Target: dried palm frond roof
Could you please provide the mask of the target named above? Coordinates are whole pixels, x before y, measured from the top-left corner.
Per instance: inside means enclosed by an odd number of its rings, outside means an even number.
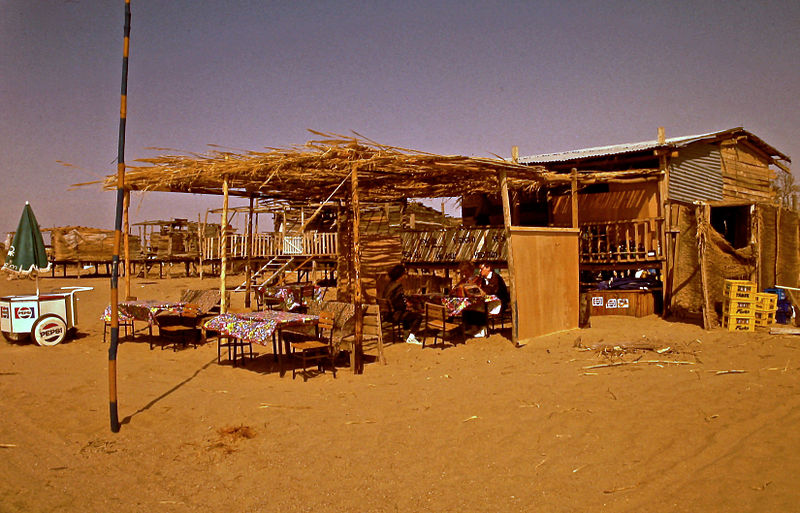
[[[222,194],[224,178],[228,180],[229,194],[296,202],[305,202],[329,198],[340,199],[349,195],[349,176],[354,166],[358,171],[360,201],[388,202],[413,197],[449,197],[472,193],[496,193],[499,189],[498,171],[505,170],[510,189],[533,190],[543,183],[543,168],[516,164],[499,158],[487,158],[439,155],[379,144],[358,135],[351,137],[310,131],[321,138],[289,149],[269,148],[265,151],[214,151],[200,155],[170,155],[136,160],[147,165],[127,166],[125,187],[137,191],[154,191],[211,194]],[[110,175],[102,182],[106,189],[116,189],[116,175]]]

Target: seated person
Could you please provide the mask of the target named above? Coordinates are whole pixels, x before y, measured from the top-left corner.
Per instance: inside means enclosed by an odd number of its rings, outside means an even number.
[[[405,267],[401,264],[397,264],[390,269],[387,274],[390,281],[384,290],[382,297],[386,299],[390,305],[392,310],[392,321],[396,323],[402,323],[403,327],[403,336],[407,343],[421,344],[416,338],[414,333],[418,331],[422,320],[419,314],[408,309],[406,303],[402,279],[405,274]]]
[[[464,297],[483,293],[478,286],[479,277],[472,262],[464,261],[459,264],[458,269],[460,279],[453,288],[451,293],[453,296]]]
[[[479,274],[478,285],[484,295],[490,295],[497,296],[499,300],[499,306],[496,302],[490,302],[472,306],[464,311],[463,315],[465,325],[474,327],[469,331],[478,331],[472,336],[479,337],[483,337],[487,335],[486,328],[488,324],[487,313],[498,313],[505,310],[510,302],[510,295],[507,287],[502,277],[496,272],[494,272],[489,264],[484,262],[479,265]]]
[[[484,262],[480,264],[479,268],[480,278],[479,285],[486,295],[495,295],[500,299],[502,307],[501,310],[506,310],[510,301],[510,294],[506,284],[502,277],[496,272],[494,272],[489,264]]]

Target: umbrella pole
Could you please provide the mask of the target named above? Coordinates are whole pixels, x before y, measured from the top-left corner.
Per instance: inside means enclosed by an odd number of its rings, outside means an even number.
[[[118,142],[117,189],[115,224],[114,249],[112,260],[111,293],[111,329],[109,351],[109,400],[110,422],[111,431],[115,433],[120,431],[117,403],[117,385],[116,358],[119,340],[118,293],[119,262],[124,194],[125,167],[124,158],[127,96],[128,55],[131,17],[130,0],[125,0],[125,15],[122,77],[119,132]]]

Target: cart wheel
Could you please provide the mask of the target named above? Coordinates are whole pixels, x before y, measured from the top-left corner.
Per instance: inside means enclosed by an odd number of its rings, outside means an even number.
[[[36,320],[32,327],[31,336],[39,346],[53,346],[63,341],[66,335],[67,331],[66,323],[58,316],[54,314],[46,314]]]
[[[27,338],[29,334],[25,333],[24,334],[9,332],[2,332],[5,339],[10,342],[19,342]]]

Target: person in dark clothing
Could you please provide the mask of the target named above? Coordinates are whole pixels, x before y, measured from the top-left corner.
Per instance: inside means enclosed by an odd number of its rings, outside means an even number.
[[[479,268],[480,278],[479,285],[486,295],[495,295],[500,299],[502,306],[502,310],[506,310],[510,302],[510,295],[506,284],[502,277],[496,272],[494,272],[489,264],[484,262],[480,264]]]
[[[466,297],[470,291],[476,287],[480,278],[476,271],[474,264],[469,261],[464,261],[459,264],[458,271],[460,279],[453,288],[451,293],[453,296]]]
[[[403,276],[405,276],[405,267],[401,264],[397,264],[390,269],[387,274],[390,281],[383,293],[383,297],[387,300],[392,310],[393,321],[397,323],[402,323],[404,330],[403,334],[407,343],[420,343],[415,336],[415,332],[418,332],[422,320],[419,314],[408,309],[406,303],[402,281]]]

